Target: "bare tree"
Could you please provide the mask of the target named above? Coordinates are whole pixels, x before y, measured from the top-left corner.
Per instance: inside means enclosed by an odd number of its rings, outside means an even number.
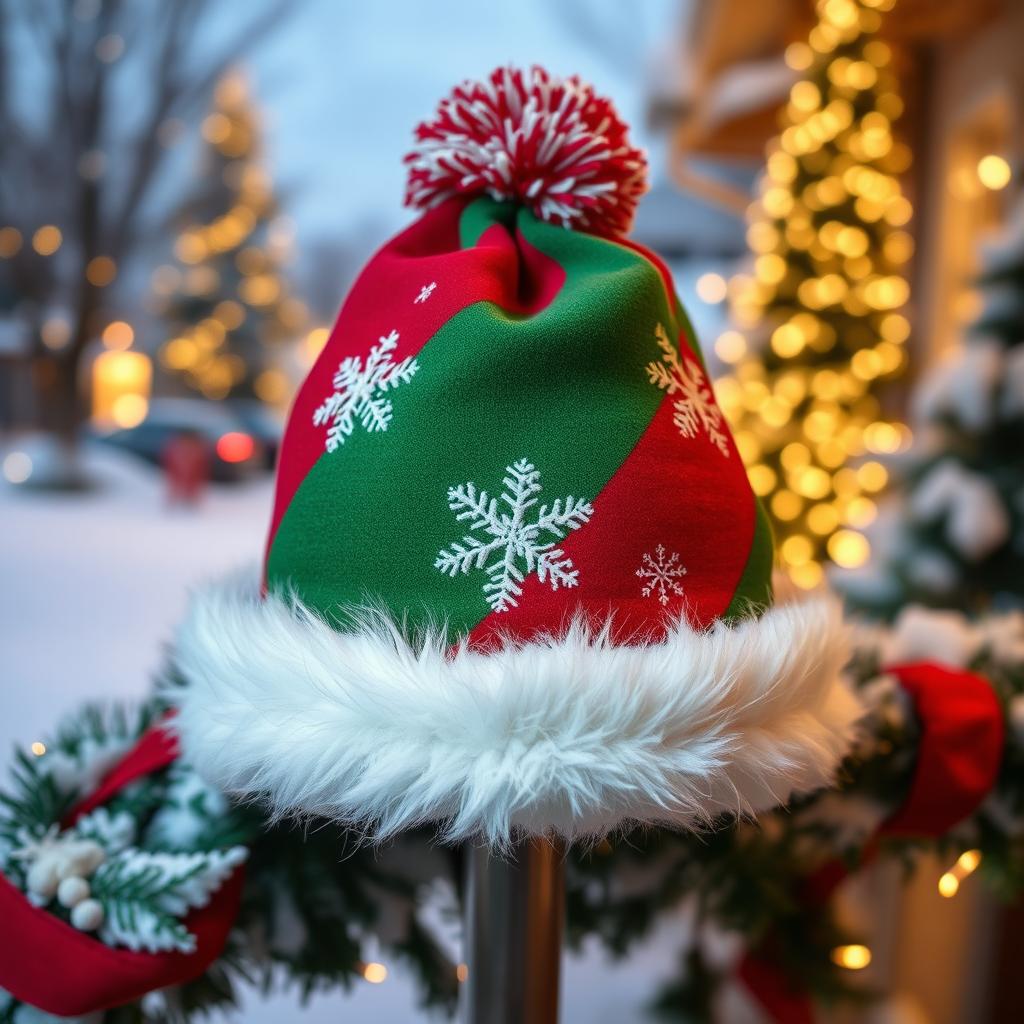
[[[239,16],[248,5],[212,0],[0,0],[0,226],[19,230],[24,243],[0,265],[9,292],[20,297],[19,313],[32,323],[33,376],[45,425],[71,446],[87,410],[78,384],[83,353],[103,322],[117,289],[112,275],[125,268],[161,222],[159,193],[168,191],[169,135],[197,118],[220,75],[281,18],[285,0],[270,0]],[[67,311],[67,336],[44,339],[43,320],[55,306]],[[41,225],[55,225],[61,233],[59,251],[44,256],[49,246],[29,244]]]

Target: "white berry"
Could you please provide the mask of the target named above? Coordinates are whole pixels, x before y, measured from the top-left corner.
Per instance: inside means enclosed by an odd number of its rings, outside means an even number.
[[[27,873],[26,884],[30,893],[46,900],[52,898],[58,887],[58,876],[55,863],[52,858],[44,856],[38,859],[32,864]]]
[[[57,899],[64,907],[73,908],[90,897],[90,885],[84,878],[77,876],[70,876],[61,881],[57,889]]]
[[[71,911],[71,922],[74,927],[84,931],[92,931],[98,929],[103,920],[104,912],[102,904],[97,900],[90,898],[77,904]]]

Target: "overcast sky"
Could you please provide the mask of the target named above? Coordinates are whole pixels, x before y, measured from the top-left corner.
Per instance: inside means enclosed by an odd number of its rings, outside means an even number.
[[[542,64],[558,74],[578,73],[614,100],[642,145],[651,145],[644,131],[645,100],[651,83],[675,65],[688,0],[475,0],[297,0],[296,9],[247,62],[267,120],[267,155],[278,186],[289,192],[288,211],[297,219],[300,247],[318,237],[389,235],[410,218],[401,206],[405,176],[402,161],[416,123],[430,115],[439,100],[457,81],[482,76],[501,63]]]

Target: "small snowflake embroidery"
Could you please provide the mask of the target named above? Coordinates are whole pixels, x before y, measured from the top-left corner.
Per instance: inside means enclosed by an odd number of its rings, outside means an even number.
[[[684,438],[693,438],[701,431],[706,433],[709,441],[716,446],[723,456],[729,457],[729,448],[722,417],[704,373],[696,361],[681,356],[669,340],[663,326],[658,324],[655,332],[658,344],[664,354],[661,361],[651,361],[646,368],[651,383],[672,395],[680,395],[675,403],[673,420]]]
[[[431,296],[437,286],[437,282],[431,282],[428,284],[423,286],[414,300],[414,304],[421,304],[426,302]]]
[[[462,540],[439,552],[434,566],[452,578],[482,569],[489,578],[482,588],[489,606],[496,612],[504,612],[517,605],[525,576],[533,572],[553,589],[577,586],[579,573],[555,542],[588,522],[593,514],[593,507],[588,501],[571,496],[541,505],[532,513],[542,489],[539,471],[525,458],[507,467],[500,499],[490,497],[471,482],[448,488],[448,504],[459,522],[470,522],[469,530],[483,534],[465,533]]]
[[[316,427],[329,424],[325,444],[327,452],[335,452],[353,432],[357,422],[368,432],[387,431],[393,415],[392,401],[385,394],[410,381],[419,368],[416,358],[407,358],[397,363],[392,362],[391,354],[397,346],[399,335],[394,329],[388,335],[379,338],[378,344],[372,347],[363,366],[362,356],[351,356],[343,360],[333,378],[334,392],[314,411],[313,422]]]
[[[655,555],[644,553],[641,567],[636,570],[635,575],[645,582],[641,589],[642,597],[656,596],[661,605],[667,605],[671,595],[681,596],[685,593],[679,579],[687,573],[687,569],[679,563],[679,554],[675,552],[666,559],[666,548],[660,544],[655,549]]]

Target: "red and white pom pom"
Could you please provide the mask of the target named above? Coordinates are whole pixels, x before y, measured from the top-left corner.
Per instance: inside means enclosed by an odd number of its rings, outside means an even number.
[[[497,199],[519,201],[545,221],[602,234],[626,234],[631,227],[639,197],[647,190],[647,163],[643,152],[629,144],[628,130],[609,100],[598,96],[575,76],[564,79],[550,75],[543,68],[535,67],[528,73],[514,68],[497,68],[485,82],[465,82],[440,103],[436,116],[416,127],[417,147],[404,158],[410,166],[405,203],[410,206],[426,209],[454,196],[486,193]]]

